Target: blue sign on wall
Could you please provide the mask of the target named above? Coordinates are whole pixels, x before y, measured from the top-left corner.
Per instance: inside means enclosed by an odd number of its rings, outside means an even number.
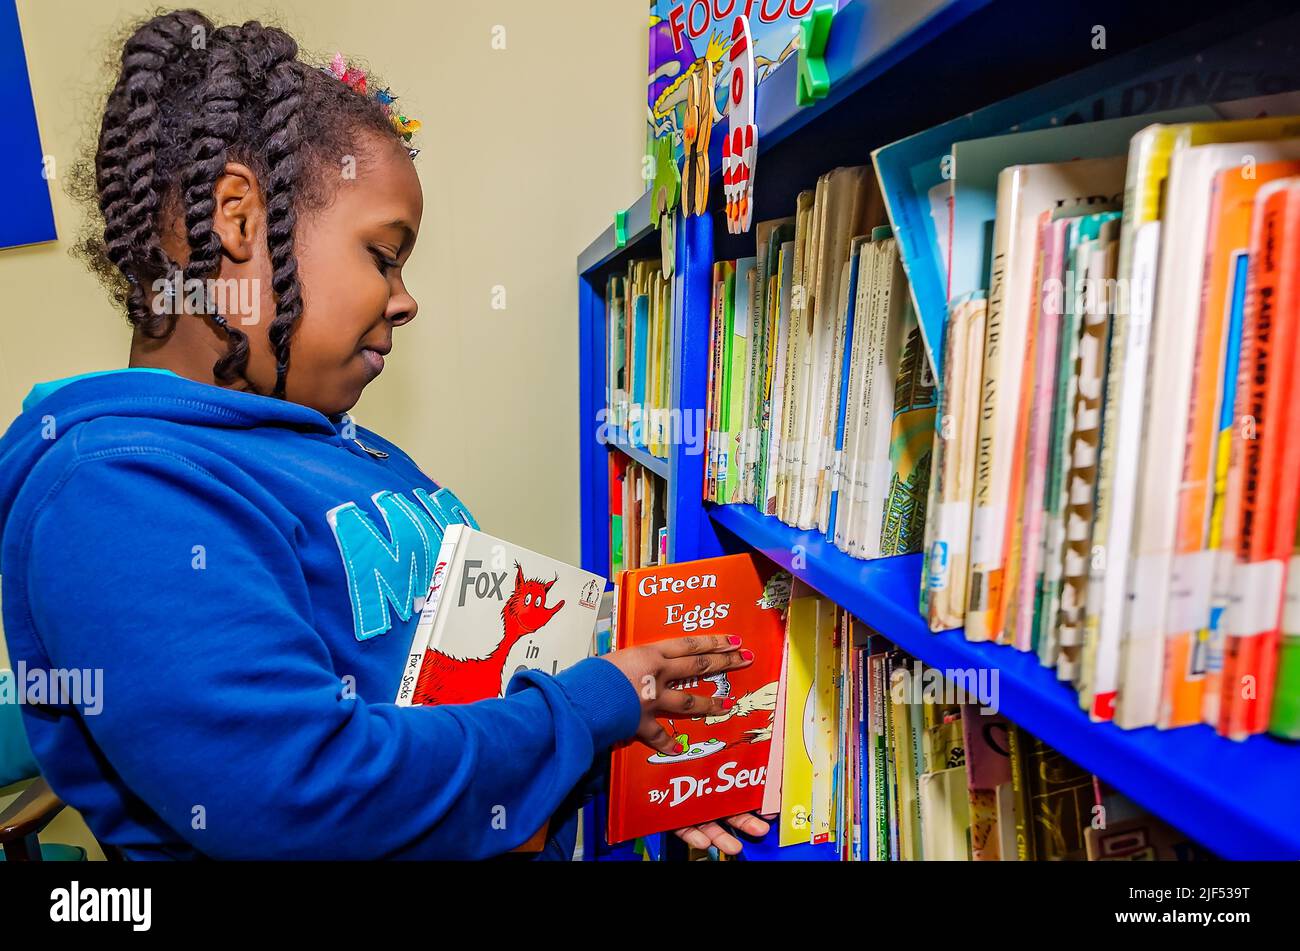
[[[8,169],[15,178],[0,209],[0,248],[11,247],[55,240],[56,234],[48,182],[44,173],[44,152],[41,148],[30,81],[27,70],[15,0],[0,0],[0,155],[4,156]]]

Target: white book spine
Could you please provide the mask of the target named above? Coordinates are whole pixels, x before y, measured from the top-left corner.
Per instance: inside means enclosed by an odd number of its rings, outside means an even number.
[[[790,309],[791,303],[794,242],[785,242],[782,246],[780,260],[781,273],[775,336],[770,345],[773,349],[773,369],[771,385],[771,404],[768,421],[768,452],[764,507],[765,514],[777,515],[777,485],[780,459],[782,454],[784,428],[786,363],[789,339]]]
[[[1196,325],[1210,197],[1208,192],[1195,201],[1166,200],[1153,319],[1150,331],[1150,353],[1160,355],[1147,366],[1140,467],[1132,544],[1133,558],[1122,677],[1114,722],[1127,729],[1153,725],[1158,721],[1164,665],[1164,639],[1177,525],[1178,505],[1197,335]],[[1171,159],[1166,194],[1176,195],[1195,150],[1176,151]]]
[[[856,469],[855,448],[857,444],[857,427],[860,415],[860,387],[863,370],[863,355],[865,347],[867,316],[864,305],[871,282],[871,267],[875,260],[871,245],[864,243],[855,249],[858,260],[858,271],[853,292],[854,323],[849,356],[849,379],[846,395],[844,440],[840,460],[840,476],[837,480],[837,494],[836,519],[833,528],[833,541],[837,548],[845,550],[847,517],[851,509],[854,473]]]
[[[882,554],[881,537],[885,507],[892,471],[889,448],[893,422],[894,391],[903,342],[903,327],[908,300],[901,279],[897,245],[893,238],[880,241],[879,295],[876,300],[877,312],[875,330],[879,342],[866,412],[866,441],[863,465],[864,469],[863,494],[857,514],[859,521],[858,558],[876,558]]]
[[[1089,584],[1089,614],[1098,617],[1094,669],[1091,681],[1095,719],[1106,720],[1114,717],[1114,698],[1117,691],[1133,521],[1133,510],[1137,484],[1137,458],[1140,451],[1142,415],[1140,411],[1153,307],[1161,223],[1157,221],[1142,225],[1135,234],[1131,265],[1132,293],[1124,328],[1125,354],[1114,409],[1127,411],[1108,413],[1108,418],[1119,422],[1103,428],[1103,461],[1110,455],[1114,465],[1109,498],[1109,514],[1106,537],[1102,538],[1103,566]],[[1102,698],[1102,709],[1097,711],[1095,698]]]
[[[431,643],[445,581],[449,575],[464,528],[460,523],[446,527],[434,564],[429,588],[425,597],[395,701],[397,706],[410,706],[413,698],[423,660]]]
[[[1022,367],[1024,320],[1017,327],[1010,302],[1016,253],[1024,251],[1017,246],[1024,167],[1010,167],[999,174],[986,329],[985,351],[975,465],[976,477],[973,505],[966,638],[974,642],[996,638],[995,624],[998,605],[990,602],[1000,597],[1004,535],[1011,455]]]
[[[855,446],[848,508],[845,514],[845,551],[855,557],[860,557],[862,538],[860,513],[865,502],[868,477],[866,460],[876,380],[879,374],[884,345],[882,313],[880,307],[883,268],[885,257],[881,244],[876,242],[863,249],[870,259],[863,262],[868,280],[864,291],[862,371],[859,382],[857,423],[855,427]]]

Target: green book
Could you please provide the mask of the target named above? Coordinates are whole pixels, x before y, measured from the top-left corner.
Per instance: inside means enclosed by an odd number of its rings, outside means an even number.
[[[1286,594],[1282,618],[1282,632],[1270,725],[1270,731],[1273,735],[1289,739],[1300,739],[1300,526],[1298,524],[1293,556],[1288,567]]]
[[[744,459],[743,442],[746,427],[744,410],[746,374],[752,318],[751,309],[751,292],[756,272],[757,258],[749,257],[736,260],[734,278],[728,288],[727,339],[724,406],[723,449],[725,460],[719,501],[725,504],[742,501],[742,488]]]

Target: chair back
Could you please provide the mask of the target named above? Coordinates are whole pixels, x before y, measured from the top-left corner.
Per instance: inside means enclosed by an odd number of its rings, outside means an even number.
[[[0,789],[20,781],[34,778],[39,775],[39,769],[28,742],[22,722],[17,680],[12,670],[0,668]]]

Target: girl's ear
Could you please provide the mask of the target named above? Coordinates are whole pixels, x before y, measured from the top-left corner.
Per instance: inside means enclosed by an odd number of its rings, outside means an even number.
[[[215,203],[213,228],[221,242],[224,254],[237,263],[245,263],[251,259],[265,219],[265,208],[256,175],[249,167],[241,163],[231,162],[226,164],[223,174],[217,178],[214,190]]]

